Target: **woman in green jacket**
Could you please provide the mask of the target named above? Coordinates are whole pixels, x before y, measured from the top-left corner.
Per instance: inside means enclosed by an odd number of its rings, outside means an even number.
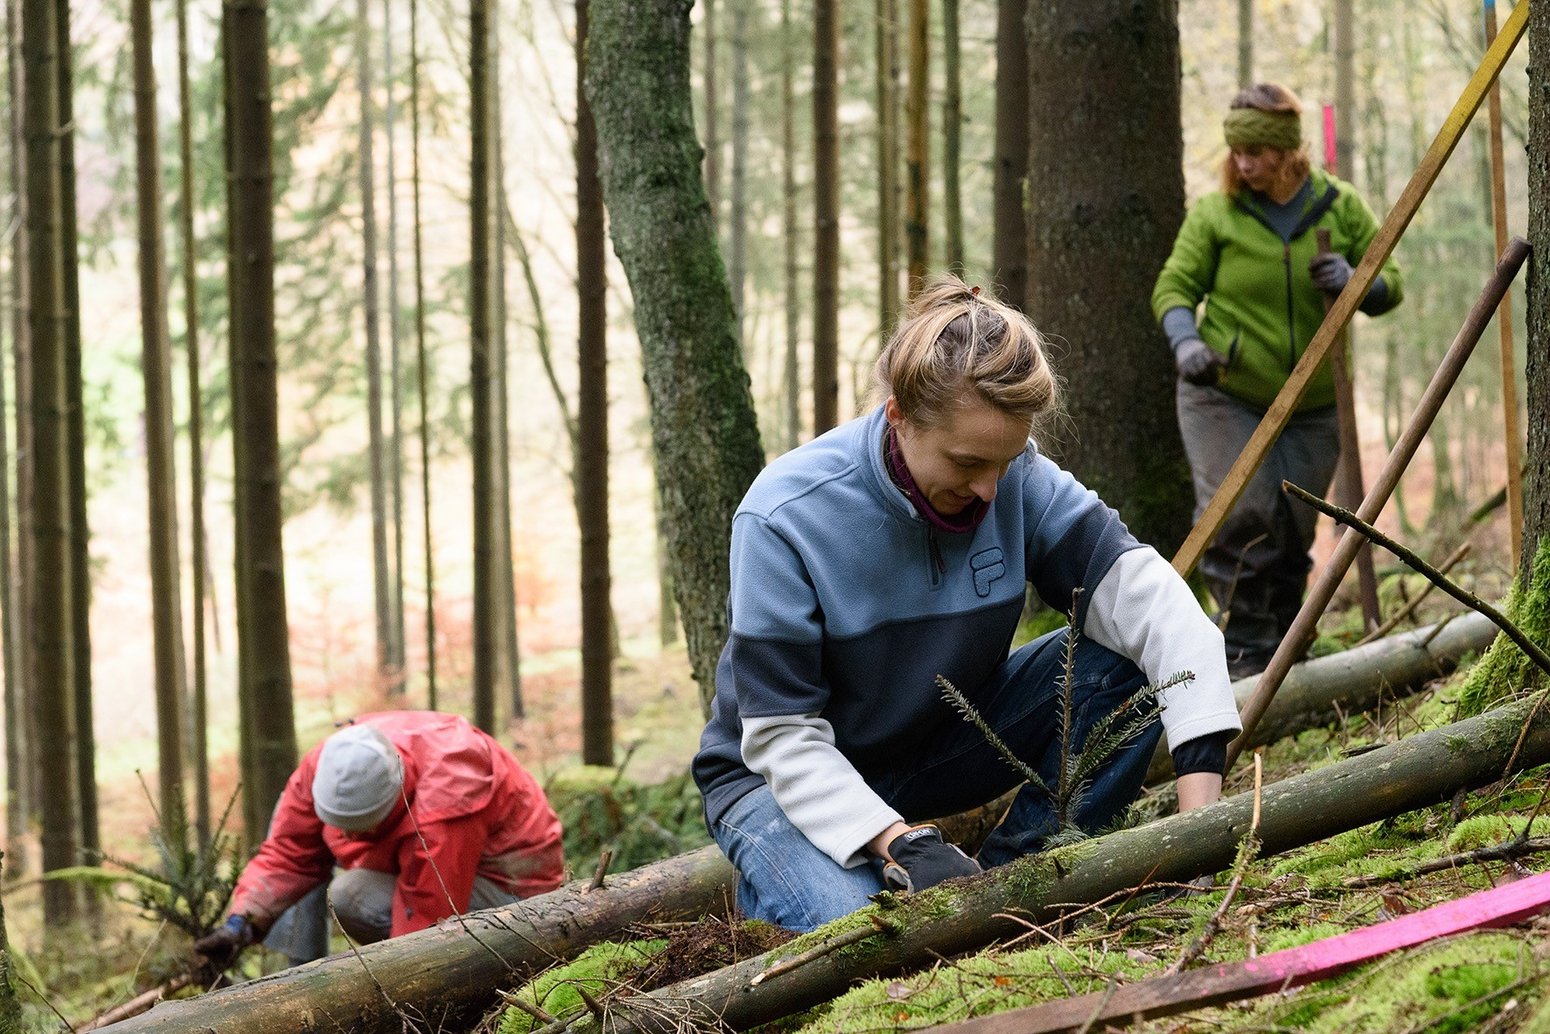
[[[1276,84],[1260,84],[1242,91],[1233,101],[1223,126],[1230,152],[1222,167],[1222,190],[1202,198],[1190,210],[1154,288],[1151,305],[1170,341],[1178,371],[1177,413],[1192,472],[1197,521],[1322,322],[1325,298],[1340,293],[1377,231],[1378,221],[1350,184],[1312,168],[1301,130],[1301,103],[1291,90]],[[1290,421],[1201,560],[1200,569],[1219,607],[1229,615],[1225,633],[1230,672],[1237,678],[1264,668],[1298,611],[1306,585],[1316,513],[1289,503],[1279,488],[1283,478],[1322,495],[1332,482],[1339,451],[1332,372],[1327,361],[1315,375]],[[1386,312],[1402,300],[1401,273],[1392,260],[1386,263],[1359,307],[1370,316]],[[1330,230],[1332,251],[1318,255],[1315,229]]]

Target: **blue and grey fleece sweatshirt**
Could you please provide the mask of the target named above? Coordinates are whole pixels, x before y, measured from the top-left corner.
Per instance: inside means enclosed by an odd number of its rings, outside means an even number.
[[[731,554],[730,636],[718,664],[716,697],[692,769],[711,823],[747,792],[766,782],[791,822],[837,863],[851,867],[865,861],[865,844],[900,816],[869,787],[867,775],[887,771],[898,756],[926,750],[937,729],[956,720],[934,685],[939,673],[973,699],[1006,657],[1023,608],[1025,583],[1057,611],[1072,609],[1080,633],[1133,660],[1154,684],[1186,669],[1197,676],[1164,694],[1163,724],[1171,746],[1240,727],[1228,679],[1221,636],[1168,563],[1129,533],[1115,512],[1030,444],[1003,476],[988,514],[972,533],[946,534],[931,528],[888,477],[883,456],[884,415],[880,407],[775,460],[757,478],[733,517]]]

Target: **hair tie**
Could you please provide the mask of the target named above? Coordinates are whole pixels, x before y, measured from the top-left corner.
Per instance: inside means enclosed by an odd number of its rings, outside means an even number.
[[[978,298],[980,294],[980,287],[977,285],[970,287],[970,293],[973,298]]]

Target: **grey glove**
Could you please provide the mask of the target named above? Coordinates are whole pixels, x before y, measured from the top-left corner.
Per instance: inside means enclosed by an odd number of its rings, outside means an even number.
[[[1309,262],[1309,272],[1314,283],[1321,291],[1331,294],[1337,294],[1342,290],[1353,274],[1353,268],[1347,259],[1339,253],[1331,252],[1317,255]]]
[[[928,888],[951,878],[977,874],[983,871],[980,865],[955,845],[943,841],[940,831],[935,825],[919,825],[894,838],[888,845],[889,860],[884,867],[884,880],[889,889],[911,893]]]
[[[1218,382],[1221,370],[1225,365],[1223,358],[1198,338],[1190,338],[1179,343],[1174,350],[1175,363],[1180,377],[1189,383],[1201,386],[1213,386]]]

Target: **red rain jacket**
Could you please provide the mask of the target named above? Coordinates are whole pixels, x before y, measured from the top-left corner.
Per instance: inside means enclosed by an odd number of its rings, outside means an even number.
[[[535,779],[495,740],[460,716],[422,711],[396,711],[363,715],[355,721],[376,727],[395,745],[404,761],[404,791],[409,807],[400,803],[385,821],[366,833],[349,833],[326,825],[315,815],[311,788],[323,744],[309,751],[289,780],[276,809],[269,834],[240,877],[233,896],[231,913],[244,915],[261,931],[266,931],[284,910],[331,876],[335,867],[362,868],[396,874],[391,937],[425,928],[468,908],[476,874],[523,898],[558,888],[564,875],[560,823]]]

